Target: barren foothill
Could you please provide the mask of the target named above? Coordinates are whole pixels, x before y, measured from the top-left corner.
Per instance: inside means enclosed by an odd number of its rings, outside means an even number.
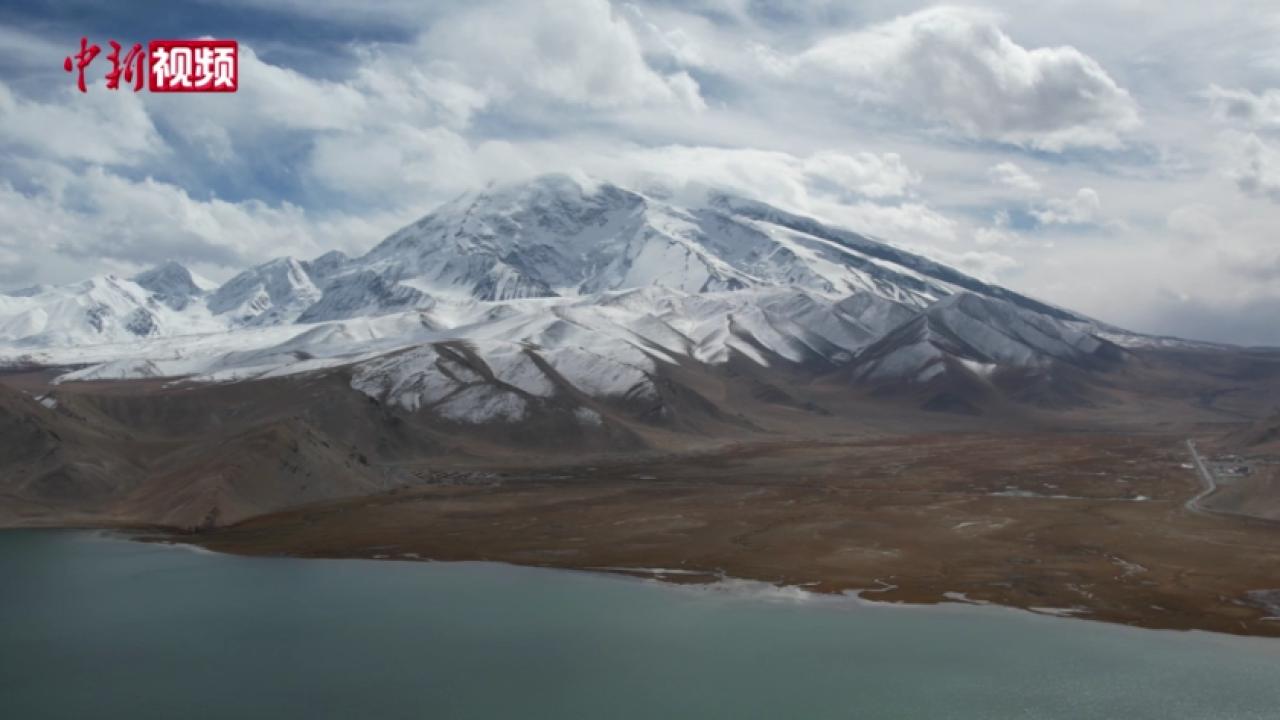
[[[248,554],[443,560],[487,560],[563,568],[627,570],[671,569],[658,577],[679,583],[736,576],[827,592],[874,589],[877,601],[934,602],[958,598],[1142,626],[1280,636],[1280,624],[1255,600],[1258,591],[1280,587],[1280,528],[1266,521],[1188,511],[1184,504],[1200,487],[1182,439],[1163,436],[1105,436],[1082,434],[976,435],[940,435],[842,443],[785,443],[745,446],[701,457],[608,466],[571,466],[532,473],[500,468],[474,472],[453,482],[267,515],[233,526],[182,538],[214,550]]]

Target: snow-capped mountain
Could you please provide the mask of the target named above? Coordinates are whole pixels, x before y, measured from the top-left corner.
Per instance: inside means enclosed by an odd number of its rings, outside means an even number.
[[[182,310],[217,286],[193,274],[186,268],[175,261],[169,261],[132,277],[133,282],[151,293],[154,299],[177,311]]]
[[[111,276],[102,276],[69,286],[41,286],[10,294],[0,294],[0,343],[7,343],[17,348],[71,348],[196,332],[209,332],[221,329],[221,325],[211,320],[207,310],[197,300],[202,291],[192,292],[159,267],[153,274],[146,273],[132,280]],[[153,287],[144,287],[139,280]]]
[[[608,184],[587,185],[561,175],[464,194],[353,259],[335,251],[309,261],[282,257],[242,272],[214,290],[170,262],[127,281],[109,276],[66,288],[39,288],[0,297],[0,359],[84,366],[64,376],[63,381],[167,377],[222,381],[286,376],[343,366],[350,367],[352,388],[410,412],[425,408],[460,421],[514,421],[546,403],[655,400],[666,368],[720,366],[739,361],[811,375],[841,371],[855,382],[927,382],[957,363],[984,377],[1002,368],[1048,369],[1059,363],[1078,366],[1123,352],[1099,336],[1091,320],[975,278],[869,237],[742,198],[714,192],[693,205]]]
[[[318,300],[321,294],[304,265],[296,259],[284,257],[275,259],[240,273],[219,288],[209,297],[207,305],[212,314],[226,317],[230,325],[277,325],[293,322],[303,312]]]
[[[530,183],[466,194],[386,239],[363,257],[344,263],[327,263],[326,301],[306,314],[312,322],[426,305],[439,296],[494,301],[579,295],[654,286],[695,294],[757,288],[791,288],[835,298],[868,293],[919,309],[960,289],[991,296],[1067,319],[1080,319],[1072,314],[982,282],[947,267],[863,236],[742,199],[715,193],[699,206],[683,206],[607,184],[590,189],[565,176],[549,176]]]

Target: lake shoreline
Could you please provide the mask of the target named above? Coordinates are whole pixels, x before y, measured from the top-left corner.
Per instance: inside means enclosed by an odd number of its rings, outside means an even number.
[[[728,576],[835,595],[857,590],[878,601],[927,605],[962,596],[969,601],[1155,629],[1200,630],[1236,635],[1280,637],[1270,599],[1280,583],[1266,568],[1280,567],[1280,546],[1272,523],[1194,511],[1186,502],[1202,490],[1182,436],[1037,435],[991,438],[972,435],[914,437],[849,444],[778,444],[694,457],[652,458],[630,464],[541,468],[537,471],[492,471],[473,481],[429,484],[258,515],[235,524],[187,531],[149,526],[142,531],[238,555],[499,562],[525,566],[635,573],[639,569],[666,568],[660,579],[674,583],[707,582]],[[64,524],[122,526],[79,515]]]
[[[765,718],[801,714],[807,718],[948,716],[961,720],[1028,715],[1055,719],[1122,716],[1143,720],[1187,716],[1216,720],[1268,719],[1280,697],[1280,645],[1270,640],[1200,632],[1159,632],[950,601],[935,605],[902,605],[725,577],[697,586],[641,578],[690,576],[670,568],[604,568],[567,572],[494,562],[418,562],[251,557],[216,552],[150,531],[40,529],[0,532],[0,565],[17,592],[0,595],[0,669],[6,680],[0,711],[4,717],[269,717],[321,720],[355,717],[612,717],[627,720],[656,717]]]
[[[900,608],[972,608],[1012,612],[1045,618],[1082,621],[1146,631],[1201,634],[1268,641],[1280,639],[1280,618],[1275,619],[1275,632],[1258,632],[1208,629],[1192,624],[1171,625],[1159,622],[1120,622],[1079,607],[1060,607],[1052,605],[1024,606],[969,598],[962,592],[946,591],[940,596],[925,593],[915,594],[894,586],[842,588],[819,582],[794,585],[718,571],[660,568],[587,566],[561,563],[537,563],[475,557],[443,558],[424,557],[417,553],[393,553],[389,547],[365,554],[347,552],[321,555],[280,552],[269,549],[228,548],[215,542],[209,543],[198,533],[159,528],[104,527],[81,529],[98,530],[136,542],[164,545],[198,552],[246,557],[316,560],[351,560],[385,562],[468,564],[484,563],[545,570],[605,575],[658,583],[662,585],[711,588],[718,585],[740,583],[776,590],[780,594],[804,595],[809,599],[869,607]]]
[[[225,553],[248,557],[270,557],[309,560],[342,560],[388,562],[465,564],[482,563],[543,570],[604,575],[657,583],[665,586],[706,588],[727,583],[744,583],[769,588],[784,593],[802,592],[818,602],[846,603],[851,606],[895,609],[975,609],[1014,613],[1042,618],[1090,622],[1112,627],[1151,632],[1184,633],[1268,642],[1280,640],[1280,617],[1276,618],[1277,633],[1257,633],[1208,630],[1193,626],[1176,626],[1120,622],[1093,616],[1086,609],[1043,607],[1028,607],[962,599],[963,593],[945,593],[955,597],[878,600],[875,594],[885,592],[879,588],[852,588],[836,590],[773,583],[768,581],[709,572],[648,572],[640,568],[609,568],[535,564],[481,559],[441,560],[422,557],[375,555],[306,556],[296,555]],[[135,541],[161,543],[214,554],[224,553],[188,539],[149,540],[130,538]],[[1280,652],[1280,642],[1274,646]]]
[[[846,609],[869,608],[909,611],[913,610],[991,613],[1039,620],[1078,621],[1128,631],[1182,634],[1220,639],[1229,642],[1248,642],[1280,652],[1279,635],[1221,632],[1196,628],[1155,627],[1110,621],[1084,613],[1062,612],[1055,608],[1031,608],[972,600],[959,593],[948,593],[941,599],[915,600],[879,600],[876,595],[886,592],[886,588],[852,588],[838,591],[781,584],[718,573],[658,568],[580,567],[565,565],[542,565],[483,559],[443,560],[425,557],[379,554],[374,555],[306,556],[284,554],[244,553],[213,549],[194,540],[191,532],[162,528],[134,528],[126,526],[65,528],[44,526],[28,528],[0,527],[0,534],[9,531],[92,532],[110,539],[170,548],[204,555],[267,559],[433,564],[465,566],[486,565],[600,576],[650,583],[674,589],[704,590],[710,593],[759,598],[763,601]]]

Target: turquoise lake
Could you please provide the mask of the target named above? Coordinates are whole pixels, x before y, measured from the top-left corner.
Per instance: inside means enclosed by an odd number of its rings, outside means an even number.
[[[743,582],[716,588],[690,588],[606,575],[521,568],[495,564],[239,558],[79,531],[0,531],[0,718],[875,718],[1280,718],[1280,641],[1133,629],[994,608],[866,606],[846,599],[816,599]]]

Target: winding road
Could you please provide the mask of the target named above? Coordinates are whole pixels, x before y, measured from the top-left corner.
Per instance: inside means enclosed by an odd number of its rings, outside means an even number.
[[[1204,462],[1197,449],[1193,440],[1187,439],[1186,443],[1197,472],[1205,487],[1201,492],[1191,498],[1185,503],[1185,507],[1192,512],[1208,513],[1213,511],[1201,506],[1201,500],[1214,492],[1217,488],[1216,480],[1212,472]]]

